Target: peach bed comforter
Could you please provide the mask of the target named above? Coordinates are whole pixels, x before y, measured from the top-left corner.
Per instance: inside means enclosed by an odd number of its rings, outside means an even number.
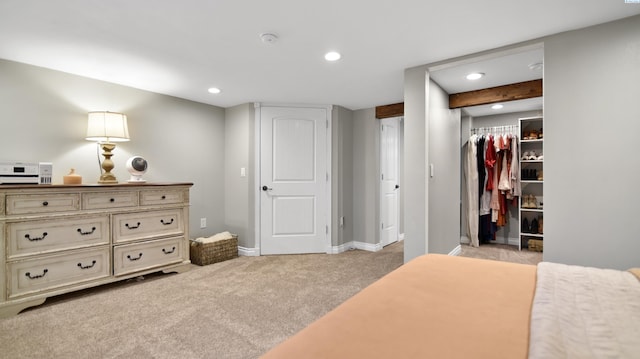
[[[415,259],[382,278],[300,332],[266,354],[264,358],[526,358],[640,358],[640,269],[622,271],[556,264],[543,262],[536,266],[430,254]]]
[[[365,289],[297,334],[264,355],[264,358],[495,358],[526,358],[528,351],[530,316],[536,281],[536,266],[440,255],[430,254],[415,259],[397,269]]]

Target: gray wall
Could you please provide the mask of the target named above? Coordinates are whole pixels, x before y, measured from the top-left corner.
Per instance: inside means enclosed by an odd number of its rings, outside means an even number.
[[[353,112],[345,108],[338,106],[333,106],[332,115],[332,214],[331,218],[332,228],[332,247],[339,247],[353,240],[354,236],[354,209],[353,196],[354,184],[353,180],[354,176],[354,164],[352,140],[354,135],[353,127]],[[344,226],[340,226],[340,217],[344,217]]]
[[[426,67],[418,67],[405,70],[404,77],[404,178],[405,185],[404,218],[404,261],[407,262],[420,255],[427,253],[428,235],[428,210],[427,173],[428,149],[427,145],[428,129],[426,111],[426,104],[428,81],[428,76],[426,72]]]
[[[640,15],[624,20],[552,36],[545,39],[544,107],[545,113],[545,237],[544,260],[556,262],[623,269],[640,265],[640,236],[638,230],[638,205],[640,201],[638,142],[640,125]]]
[[[352,127],[350,136],[344,135],[345,146],[350,146],[352,150],[352,156],[351,160],[353,177],[351,181],[352,192],[353,228],[352,238],[344,241],[355,241],[358,248],[369,250],[377,250],[381,249],[379,224],[380,224],[380,120],[375,117],[375,108],[357,110],[352,112]],[[400,193],[399,225],[400,235],[404,230],[404,208],[403,204],[404,198],[404,121],[400,121],[398,141],[399,145],[399,175]]]
[[[405,209],[405,181],[404,177],[405,175],[404,168],[405,170],[404,157],[404,115],[399,122],[400,127],[399,131],[398,152],[399,153],[398,160],[398,166],[400,191],[399,200],[399,234],[403,239],[405,231],[404,225]]]
[[[378,188],[379,184],[378,178],[379,168],[379,135],[378,130],[379,122],[375,117],[375,109],[361,109],[353,112],[353,186],[353,241],[375,245],[378,241],[378,232],[379,192]]]
[[[427,106],[428,116],[428,164],[433,166],[434,171],[432,177],[427,168],[428,188],[428,222],[428,253],[438,253],[445,254],[449,253],[459,245],[460,232],[459,228],[460,218],[460,184],[461,170],[459,147],[459,141],[461,112],[458,108],[450,111],[448,95],[434,81],[429,81],[429,89]]]
[[[224,221],[226,229],[233,233],[238,234],[238,246],[244,248],[256,248],[254,228],[255,224],[255,184],[254,168],[255,108],[253,104],[243,104],[225,109],[225,132],[224,136],[225,150],[225,161],[224,174],[225,182]],[[241,177],[241,168],[245,168],[245,176]]]
[[[0,161],[53,161],[53,183],[62,183],[62,177],[73,167],[83,178],[83,183],[96,183],[100,175],[95,143],[84,140],[86,132],[87,112],[105,110],[124,113],[128,116],[131,142],[118,143],[114,152],[115,174],[120,182],[126,182],[130,178],[125,166],[126,160],[133,155],[141,155],[149,161],[149,169],[144,178],[151,182],[194,182],[191,192],[190,229],[192,238],[224,230],[224,110],[220,108],[144,91],[14,62],[0,60]],[[199,218],[207,217],[208,228],[201,230]]]
[[[405,194],[405,231],[404,258],[406,262],[422,254],[429,253],[447,254],[455,250],[459,244],[460,234],[460,110],[450,110],[448,106],[448,96],[437,84],[430,80],[426,65],[405,70],[404,168]],[[434,167],[434,177],[430,176],[430,164]]]
[[[622,269],[640,265],[640,244],[636,227],[640,189],[636,184],[638,159],[634,157],[636,137],[640,130],[640,108],[637,104],[640,91],[640,15],[614,22],[551,36],[544,38],[545,63],[544,84],[545,140],[545,261]],[[424,227],[435,224],[424,206],[431,199],[424,192],[426,158],[425,139],[433,140],[425,113],[426,82],[427,70],[431,64],[405,70],[405,141],[406,179],[405,260],[431,251],[425,242],[450,239],[426,238]],[[513,48],[524,44],[509,45]]]

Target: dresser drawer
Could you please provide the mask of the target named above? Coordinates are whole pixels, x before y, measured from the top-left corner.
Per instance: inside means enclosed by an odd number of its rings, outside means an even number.
[[[80,208],[79,203],[80,195],[76,193],[65,194],[61,193],[55,194],[42,194],[6,195],[6,215],[31,214],[40,214],[61,212],[76,211]]]
[[[79,251],[65,254],[42,257],[36,259],[13,262],[8,262],[9,280],[9,298],[16,297],[30,293],[43,291],[110,276],[110,266],[109,247],[105,246],[97,249]]]
[[[183,209],[170,209],[166,210],[120,214],[113,215],[113,238],[115,243],[152,238],[162,236],[172,236],[184,234]]]
[[[179,190],[151,190],[147,191],[141,191],[140,196],[140,204],[144,206],[145,205],[152,205],[175,204],[181,204],[185,202],[185,191]]]
[[[54,251],[100,245],[109,243],[109,215],[100,216],[88,216],[51,220],[28,221],[11,223],[6,223],[6,231],[8,243],[8,259],[22,256]]]
[[[114,191],[112,192],[95,192],[83,193],[82,199],[83,209],[106,209],[113,208],[134,207],[138,205],[138,191]]]
[[[115,246],[113,250],[114,275],[122,275],[174,263],[182,262],[184,237],[176,237],[167,239],[142,242],[132,244]]]

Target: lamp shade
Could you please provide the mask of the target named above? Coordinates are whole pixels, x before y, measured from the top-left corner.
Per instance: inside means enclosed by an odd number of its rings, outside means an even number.
[[[88,112],[88,122],[86,139],[88,140],[104,142],[122,142],[129,141],[129,136],[126,115],[112,112]]]

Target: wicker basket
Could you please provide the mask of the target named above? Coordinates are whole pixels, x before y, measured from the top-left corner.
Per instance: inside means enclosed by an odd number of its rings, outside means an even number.
[[[533,239],[529,239],[528,242],[528,249],[531,251],[543,252],[543,240]]]
[[[209,243],[204,243],[191,240],[190,243],[190,252],[191,262],[201,266],[215,263],[238,257],[238,235],[233,235],[233,237],[229,239],[224,239]]]

